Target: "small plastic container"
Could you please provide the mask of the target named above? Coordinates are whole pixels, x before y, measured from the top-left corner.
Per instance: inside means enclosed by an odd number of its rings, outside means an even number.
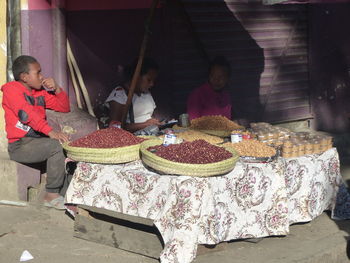
[[[177,138],[175,134],[171,131],[167,131],[165,135],[164,136],[163,145],[166,146],[170,145],[171,144],[176,144],[176,138]]]
[[[271,146],[272,145],[274,145],[276,140],[274,139],[268,139],[267,142],[267,144]]]
[[[322,152],[322,153],[326,151],[327,149],[328,151],[327,143],[326,145],[322,145],[322,143],[320,147],[320,152]]]
[[[245,140],[247,140],[252,139],[252,135],[248,132],[244,132],[242,135],[242,139]]]
[[[275,146],[282,146],[283,148],[283,145],[284,141],[282,140],[276,140],[274,143]]]
[[[293,145],[292,141],[290,140],[286,140],[283,145],[285,148],[291,148]]]
[[[257,135],[258,140],[261,141],[267,140],[268,138],[266,133],[259,132]]]
[[[301,143],[300,142],[297,146],[298,150],[298,156],[302,156],[305,155],[305,145],[304,145]]]
[[[179,126],[183,127],[187,127],[186,128],[190,126],[190,124],[189,115],[186,113],[182,114],[179,117]]]
[[[311,154],[313,151],[313,146],[312,141],[308,141],[310,140],[306,141],[305,146],[305,152],[309,152],[306,154]]]
[[[309,133],[307,132],[297,132],[296,134],[299,139],[303,140],[308,138],[309,137]]]
[[[242,134],[234,132],[232,133],[231,134],[231,143],[238,143],[242,141]]]
[[[270,140],[274,138],[274,133],[270,131],[270,132],[267,133],[267,139]]]
[[[298,145],[294,144],[292,147],[292,152],[297,154],[299,150],[298,147]]]
[[[298,137],[296,133],[292,132],[289,134],[291,139],[298,139]]]
[[[305,144],[305,154],[309,155],[314,153],[314,148],[311,140],[307,140]]]
[[[321,146],[320,141],[315,139],[313,142],[313,152],[316,153],[316,154],[321,153]]]
[[[320,143],[323,147],[323,145],[327,145],[327,137],[326,136],[322,136],[321,138],[320,136]]]

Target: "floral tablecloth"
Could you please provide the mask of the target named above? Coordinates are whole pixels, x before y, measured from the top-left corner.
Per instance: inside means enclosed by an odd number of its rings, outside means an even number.
[[[160,256],[161,262],[190,262],[195,258],[198,244],[213,244],[234,239],[253,238],[268,236],[289,234],[289,224],[309,221],[318,216],[325,210],[334,208],[336,197],[341,180],[337,150],[333,148],[320,155],[311,155],[295,158],[284,159],[280,158],[272,163],[247,163],[237,162],[235,169],[228,174],[222,176],[205,178],[181,176],[161,175],[149,170],[139,161],[118,165],[104,165],[79,162],[66,195],[67,203],[82,204],[107,209],[131,215],[152,219],[162,236],[165,246]]]

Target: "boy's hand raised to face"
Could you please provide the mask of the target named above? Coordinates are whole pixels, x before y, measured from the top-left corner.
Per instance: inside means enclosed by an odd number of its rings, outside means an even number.
[[[69,140],[69,139],[68,135],[62,132],[56,132],[52,130],[52,131],[49,132],[48,136],[52,139],[56,139],[60,141],[61,143],[66,142],[70,141]]]
[[[61,92],[61,89],[57,84],[53,78],[47,78],[42,81],[42,84],[46,90],[50,91],[54,91],[57,94]]]

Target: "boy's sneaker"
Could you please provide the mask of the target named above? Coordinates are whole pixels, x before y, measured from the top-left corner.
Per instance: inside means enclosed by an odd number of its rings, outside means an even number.
[[[50,201],[44,201],[44,206],[57,209],[58,210],[66,210],[65,204],[63,196],[60,196]]]

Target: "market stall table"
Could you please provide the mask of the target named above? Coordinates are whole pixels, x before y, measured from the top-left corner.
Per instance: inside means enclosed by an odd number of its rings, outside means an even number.
[[[320,155],[308,155],[289,159],[280,158],[276,161],[268,163],[245,163],[238,161],[233,171],[222,176],[204,178],[183,176],[161,175],[146,168],[140,160],[120,165],[107,165],[79,162],[66,195],[66,201],[69,203],[86,205],[150,219],[158,229],[164,241],[164,248],[160,256],[161,262],[190,262],[195,258],[198,244],[217,244],[221,242],[235,239],[254,238],[289,234],[289,224],[311,221],[325,210],[333,209],[335,204],[336,196],[341,180],[338,155],[336,149],[332,148]]]

